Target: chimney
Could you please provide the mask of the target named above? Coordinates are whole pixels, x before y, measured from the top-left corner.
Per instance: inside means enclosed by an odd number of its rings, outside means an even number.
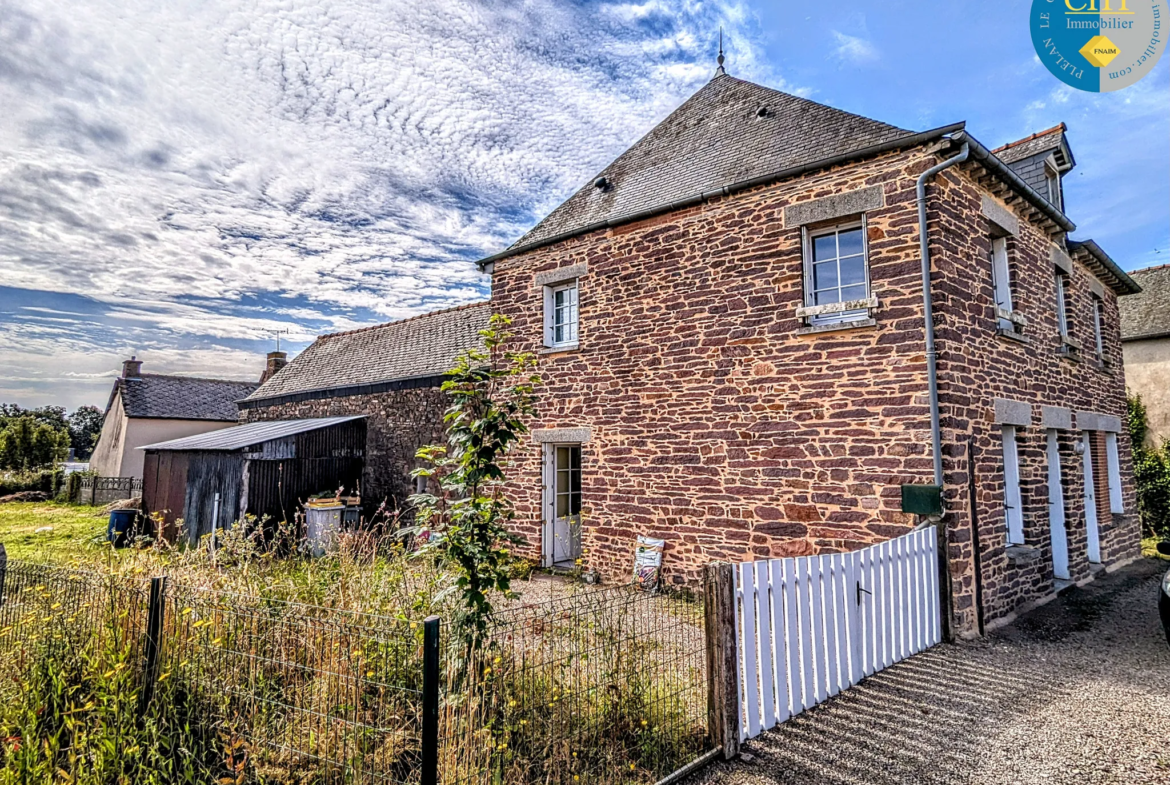
[[[266,368],[260,379],[260,383],[263,384],[287,364],[287,352],[275,351],[267,353],[267,361]]]
[[[134,355],[130,359],[123,362],[122,379],[139,379],[141,376],[141,369],[142,361],[137,361]]]

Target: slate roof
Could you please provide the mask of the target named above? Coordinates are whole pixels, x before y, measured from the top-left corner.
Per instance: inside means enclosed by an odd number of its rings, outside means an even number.
[[[1031,135],[1023,139],[1003,146],[992,151],[1000,160],[1009,165],[1038,154],[1059,148],[1064,140],[1064,136],[1067,129],[1064,123],[1057,126]]]
[[[148,445],[137,448],[144,450],[175,451],[206,450],[211,451],[232,451],[297,434],[319,429],[362,418],[366,415],[356,415],[296,420],[268,421],[240,425],[210,432]]]
[[[457,356],[467,349],[480,346],[482,342],[479,331],[487,328],[491,313],[490,303],[476,303],[376,326],[322,336],[251,394],[248,401],[277,398],[289,395],[440,375],[448,370]]]
[[[1130,272],[1129,276],[1142,287],[1142,292],[1119,299],[1122,340],[1131,340],[1166,336],[1170,337],[1170,264]]]
[[[594,186],[595,177],[513,245],[516,249],[604,221],[639,212],[748,180],[915,134],[905,130],[723,74],[715,77],[600,173],[609,184],[604,190]],[[756,113],[763,107],[767,112],[762,118]]]
[[[247,382],[142,373],[140,377],[116,379],[107,408],[107,412],[116,395],[121,391],[122,405],[128,418],[181,419],[236,422],[239,418],[237,402],[252,393],[260,385]]]

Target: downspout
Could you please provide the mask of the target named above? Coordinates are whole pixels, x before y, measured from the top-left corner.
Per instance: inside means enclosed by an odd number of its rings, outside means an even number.
[[[917,179],[917,198],[924,307],[924,321],[930,406],[934,483],[939,489],[941,503],[943,480],[941,433],[937,373],[937,359],[931,283],[931,273],[926,202],[926,183],[941,171],[967,160],[970,150],[968,142],[964,142],[959,154],[928,169]],[[940,620],[944,641],[954,641],[954,598],[949,565],[949,535],[946,530],[946,518],[940,517],[936,530],[938,561]]]
[[[926,355],[930,404],[934,483],[941,488],[943,484],[940,418],[937,373],[937,353],[935,343],[931,281],[931,265],[927,227],[926,188],[927,181],[943,170],[967,160],[969,153],[969,144],[964,142],[959,154],[928,169],[917,179],[917,201],[923,290]]]

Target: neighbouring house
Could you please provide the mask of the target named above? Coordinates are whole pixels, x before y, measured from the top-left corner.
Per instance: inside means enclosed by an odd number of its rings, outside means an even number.
[[[121,376],[115,380],[106,409],[102,429],[90,461],[90,469],[101,477],[142,479],[144,455],[140,446],[212,431],[236,425],[240,416],[235,403],[256,390],[259,384],[248,382],[141,373],[142,362],[133,357],[124,362]]]
[[[520,348],[539,353],[539,404],[528,446],[513,456],[507,488],[517,507],[516,529],[546,565],[579,563],[621,581],[629,575],[638,534],[665,539],[664,577],[677,584],[694,580],[705,563],[850,550],[904,533],[923,521],[937,520],[946,555],[952,630],[966,635],[1140,552],[1127,437],[1118,298],[1140,289],[1095,243],[1069,241],[1074,224],[1064,213],[1061,179],[1074,164],[1063,125],[992,152],[959,123],[919,134],[731,77],[721,71],[713,79],[507,250],[480,261],[492,277],[492,309],[511,318]],[[928,175],[924,200],[929,271],[924,287],[916,188],[919,177],[947,160],[954,165]],[[935,445],[926,303],[932,306],[939,431]]]
[[[421,446],[445,443],[443,416],[450,403],[440,389],[444,374],[463,351],[482,345],[479,332],[488,326],[490,304],[478,303],[366,328],[321,336],[240,403],[240,421],[245,423],[361,415],[365,417],[366,441],[360,494],[368,514],[382,504],[400,505],[416,488],[409,474],[420,465],[415,456]]]
[[[317,494],[353,493],[361,482],[366,438],[365,417],[358,415],[248,424],[144,446],[143,507],[161,520],[163,537],[173,542],[179,535],[178,521],[182,521],[182,538],[193,543],[216,528],[227,528],[246,515],[275,523],[292,520],[305,500]]]
[[[1149,429],[1149,446],[1153,447],[1170,438],[1170,264],[1130,272],[1131,277],[1144,289],[1139,295],[1125,298],[1121,303],[1121,331],[1126,381],[1131,391],[1140,394],[1147,410]]]

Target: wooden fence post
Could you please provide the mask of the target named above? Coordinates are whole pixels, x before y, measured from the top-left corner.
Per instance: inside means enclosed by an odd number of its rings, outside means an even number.
[[[158,670],[161,648],[161,641],[164,619],[166,576],[151,578],[147,621],[146,660],[143,685],[139,695],[138,715],[144,717],[153,695],[158,678]]]
[[[737,671],[737,652],[735,616],[737,608],[734,566],[728,563],[715,563],[706,565],[704,587],[706,651],[708,678],[708,726],[711,739],[717,749],[721,749],[725,760],[738,755],[740,713]]]
[[[435,785],[438,781],[438,730],[440,658],[439,638],[440,632],[440,620],[438,616],[431,616],[424,620],[423,669],[423,708],[421,742],[421,785]]]

